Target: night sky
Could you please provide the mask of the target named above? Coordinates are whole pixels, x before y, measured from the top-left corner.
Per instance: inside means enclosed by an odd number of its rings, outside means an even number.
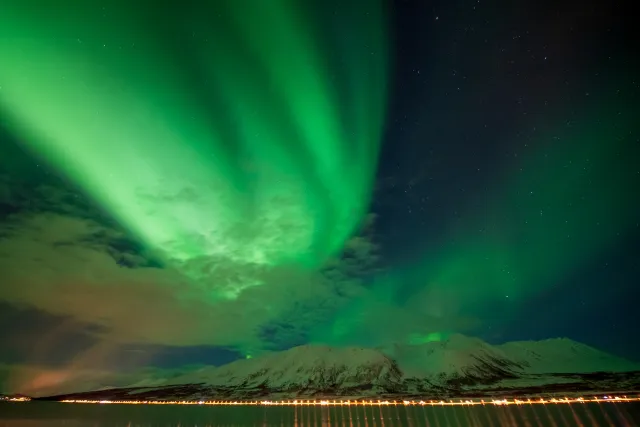
[[[442,340],[454,332],[479,337],[491,343],[565,336],[633,360],[640,360],[636,323],[640,276],[640,57],[632,36],[632,12],[613,2],[598,0],[579,5],[547,1],[420,1],[364,2],[271,0],[201,2],[111,1],[103,5],[88,1],[7,0],[0,5],[0,381],[30,391],[74,381],[77,377],[140,369],[177,369],[186,365],[217,364],[308,343],[369,346]]]

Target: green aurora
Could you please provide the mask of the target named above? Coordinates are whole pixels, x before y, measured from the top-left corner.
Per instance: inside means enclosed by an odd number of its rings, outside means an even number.
[[[507,311],[516,311],[538,294],[553,292],[555,286],[617,245],[638,227],[636,189],[628,183],[636,181],[638,173],[635,163],[627,161],[627,156],[637,159],[638,149],[630,142],[638,110],[626,107],[619,99],[603,97],[600,104],[621,107],[613,114],[601,115],[599,110],[583,109],[580,125],[558,125],[536,135],[540,143],[528,152],[521,152],[509,168],[499,174],[493,190],[471,198],[468,212],[460,217],[445,234],[446,241],[432,242],[403,266],[396,266],[389,274],[378,277],[371,293],[345,306],[328,324],[318,325],[312,335],[314,341],[345,345],[355,342],[365,345],[380,344],[395,340],[417,343],[443,340],[453,332],[475,333],[478,327],[477,318],[488,318],[497,301],[508,302]],[[378,313],[396,306],[394,314],[382,317]],[[580,283],[575,283],[576,304],[580,303]],[[608,284],[603,283],[603,295],[612,291]]]
[[[0,5],[0,109],[27,148],[62,172],[130,230],[168,265],[188,277],[195,296],[210,293],[209,310],[222,298],[234,299],[245,289],[263,284],[258,270],[288,266],[315,271],[343,250],[345,242],[355,233],[368,210],[385,113],[388,57],[386,28],[381,2],[368,2],[369,13],[337,1],[294,2],[285,0],[240,2],[227,0],[208,7],[186,5],[172,17],[153,2],[116,2],[104,13],[88,3],[9,0]],[[635,187],[639,171],[629,159],[638,157],[638,146],[628,149],[638,113],[613,95],[603,95],[596,107],[579,109],[566,105],[566,110],[576,111],[572,126],[562,118],[531,134],[531,147],[509,155],[507,167],[498,166],[487,190],[469,197],[468,206],[439,238],[426,241],[423,249],[374,279],[372,287],[331,307],[320,322],[291,316],[307,341],[339,345],[371,345],[403,340],[413,344],[443,340],[454,332],[476,333],[492,308],[507,301],[515,311],[538,294],[554,291],[554,286],[614,247],[638,224]],[[520,125],[522,132],[540,124],[540,120]],[[615,94],[615,87],[602,87],[600,93]],[[255,354],[247,347],[245,357]]]
[[[386,101],[386,33],[381,2],[367,2],[368,14],[337,1],[297,2],[292,0],[250,1],[189,2],[171,15],[157,1],[113,2],[106,11],[89,2],[66,1],[8,0],[0,5],[0,109],[10,120],[10,126],[30,150],[65,174],[148,246],[165,263],[186,275],[194,287],[206,280],[222,261],[253,269],[290,265],[313,270],[341,251],[344,243],[358,228],[368,208],[376,166]],[[244,288],[262,284],[253,277],[229,277],[226,283],[216,283],[211,298],[235,298]],[[171,23],[159,16],[173,16]]]

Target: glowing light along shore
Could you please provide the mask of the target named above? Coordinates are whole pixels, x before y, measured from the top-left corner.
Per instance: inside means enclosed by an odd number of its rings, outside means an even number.
[[[294,400],[272,401],[161,401],[126,400],[62,400],[63,403],[104,404],[138,404],[161,405],[200,405],[255,406],[259,405],[266,406],[388,406],[392,405],[415,406],[466,406],[489,405],[499,406],[541,404],[574,404],[597,403],[619,403],[640,402],[640,396],[630,397],[624,396],[604,397],[553,398],[549,399],[540,398],[490,400],[478,399],[438,401],[433,400],[425,401],[403,400],[405,401],[359,400],[342,401],[336,400]]]

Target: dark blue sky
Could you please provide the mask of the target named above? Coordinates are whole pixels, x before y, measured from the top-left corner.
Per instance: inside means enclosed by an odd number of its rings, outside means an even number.
[[[569,3],[541,1],[493,2],[462,1],[442,2],[403,1],[395,3],[396,37],[395,76],[386,137],[382,153],[374,211],[379,214],[376,230],[386,263],[407,266],[407,259],[419,264],[424,254],[437,253],[451,237],[450,229],[473,218],[491,218],[491,200],[511,176],[506,172],[543,149],[552,157],[556,151],[575,152],[576,160],[588,148],[587,133],[580,138],[557,140],[552,136],[569,128],[587,128],[594,121],[616,114],[638,117],[640,97],[638,45],[632,42],[632,27],[620,2],[590,1],[578,7]],[[640,229],[636,223],[620,234],[614,243],[597,249],[583,262],[569,266],[563,275],[555,277],[515,305],[511,301],[495,300],[473,308],[486,322],[479,335],[492,342],[565,336],[635,358],[640,349],[633,336],[639,274],[637,263]],[[640,127],[631,120],[621,132],[626,138],[619,148],[621,155],[603,166],[603,170],[628,169],[627,180],[616,181],[613,175],[603,174],[596,178],[612,192],[622,191],[628,199],[624,206],[640,218],[640,205],[633,189],[640,184]],[[598,184],[587,178],[573,182],[573,190],[592,195]],[[570,217],[592,215],[590,210],[566,213]],[[552,168],[532,173],[554,175]],[[592,143],[603,146],[613,143],[605,139]],[[586,236],[593,231],[586,227],[578,231]]]

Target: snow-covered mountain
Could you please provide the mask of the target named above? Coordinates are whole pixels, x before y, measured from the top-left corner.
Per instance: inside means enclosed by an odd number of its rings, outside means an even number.
[[[154,387],[141,387],[137,384],[127,388],[91,393],[99,398],[192,399],[222,399],[342,397],[429,395],[434,396],[493,395],[516,390],[521,394],[551,391],[558,392],[612,389],[623,385],[627,390],[640,389],[639,375],[618,373],[640,371],[639,365],[567,339],[519,342],[493,346],[479,339],[454,334],[448,340],[414,345],[393,345],[377,349],[357,348],[335,348],[326,346],[306,345],[249,359],[236,361],[220,367],[204,367],[173,378],[162,383],[150,382]]]
[[[398,363],[405,376],[424,378],[436,378],[463,377],[480,379],[505,378],[514,377],[529,374],[581,373],[604,372],[624,372],[640,370],[640,365],[566,338],[561,338],[538,341],[519,341],[493,346],[479,339],[456,334],[447,340],[416,345],[398,345],[380,349]]]
[[[218,368],[204,368],[192,373],[173,379],[173,383],[180,383],[184,384],[202,382],[217,386],[230,386],[257,387],[264,384],[270,387],[281,389],[340,386],[349,387],[365,384],[383,384],[400,381],[403,375],[393,360],[379,351],[365,348],[334,348],[326,346],[317,346],[305,345],[281,352],[267,354],[261,357],[236,361]]]
[[[513,360],[499,348],[492,346],[477,338],[467,337],[456,333],[447,340],[438,342],[431,342],[415,345],[396,345],[380,349],[396,361],[406,377],[427,378],[433,382],[444,383],[452,379],[467,379],[473,382],[480,381],[485,382],[503,378],[510,378],[522,374],[526,365],[522,360],[517,361]]]
[[[566,338],[557,338],[540,341],[523,341],[511,342],[494,347],[505,354],[509,359],[524,366],[526,374],[565,373],[614,372],[622,372],[640,370],[640,365]]]

